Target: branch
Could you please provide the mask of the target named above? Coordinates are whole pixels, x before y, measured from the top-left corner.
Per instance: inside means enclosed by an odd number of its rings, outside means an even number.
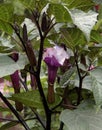
[[[24,120],[18,113],[15,109],[10,103],[3,95],[0,91],[0,97],[3,101],[9,108],[12,112],[17,118],[21,124],[22,124],[25,129],[26,130],[30,130],[30,129]]]
[[[28,90],[28,89],[24,81],[20,78],[19,79],[21,83],[24,87],[27,92]]]
[[[81,104],[80,103],[81,97],[82,88],[82,84],[84,77],[85,76],[81,76],[81,74],[80,69],[78,65],[78,61],[76,57],[78,57],[77,54],[74,54],[75,60],[76,65],[79,78],[79,83],[78,94],[77,105]]]
[[[46,129],[45,121],[44,123],[41,118],[37,112],[32,108],[31,109],[36,116],[36,119],[40,122],[44,129]]]

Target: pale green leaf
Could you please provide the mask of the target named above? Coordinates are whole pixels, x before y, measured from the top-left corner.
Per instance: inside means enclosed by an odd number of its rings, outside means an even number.
[[[97,4],[102,4],[102,0],[93,0],[93,2],[95,2]]]
[[[102,68],[100,67],[99,67],[95,69],[91,71],[90,70],[90,74],[93,80],[92,81],[92,89],[95,101],[97,106],[101,106],[102,104]]]
[[[23,69],[24,68],[27,63],[28,65],[28,61],[26,56],[25,55],[21,55],[19,56],[19,60],[16,62],[13,61],[9,56],[5,55],[0,55],[0,78],[11,74],[15,72],[17,70]]]
[[[62,111],[62,112],[60,116],[60,120],[66,125],[68,130],[101,130],[102,128],[102,110],[101,110],[96,113],[96,109],[95,111],[94,106],[93,107],[91,106],[92,104],[90,106],[90,101],[88,105],[82,105],[78,107],[78,109],[71,111],[73,110],[67,110],[69,109]]]
[[[87,76],[83,79],[82,88],[92,91],[92,77],[91,76]],[[78,87],[79,87],[79,77],[77,75],[74,81],[75,81],[75,86]]]
[[[97,80],[93,79],[93,81],[92,88],[95,101],[97,106],[101,106],[102,104],[102,83],[98,82]]]
[[[91,31],[93,28],[93,27],[97,21],[97,19],[98,13],[97,13],[93,11],[91,11],[91,10],[86,13],[82,11],[77,9],[74,9],[69,11],[72,18],[74,24],[83,32],[86,37],[86,38],[89,42],[90,38],[90,35]]]
[[[99,82],[102,83],[102,67],[98,67],[94,69],[95,70],[90,71],[90,75],[94,78]]]

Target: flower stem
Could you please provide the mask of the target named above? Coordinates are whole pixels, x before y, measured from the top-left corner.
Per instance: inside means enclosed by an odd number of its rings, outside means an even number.
[[[50,84],[49,82],[48,87],[48,93],[47,98],[49,103],[54,103],[55,99],[54,86],[54,84]]]

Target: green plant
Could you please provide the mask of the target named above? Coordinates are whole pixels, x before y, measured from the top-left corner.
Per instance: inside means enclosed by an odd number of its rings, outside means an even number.
[[[102,52],[102,6],[98,0],[45,0],[41,1],[35,0],[9,0],[5,0],[0,3],[0,63],[0,78],[8,80],[12,83],[12,89],[14,89],[14,93],[8,88],[9,91],[11,91],[8,96],[1,92],[0,93],[0,97],[2,101],[6,104],[11,111],[16,117],[16,121],[14,116],[10,119],[1,117],[0,119],[3,121],[5,120],[10,122],[1,125],[1,129],[8,129],[18,124],[22,124],[23,128],[27,130],[43,130],[41,129],[48,130],[80,130],[78,129],[87,130],[95,129],[101,130],[102,120],[101,122],[102,114],[101,106],[102,104],[102,82],[101,78],[102,72],[102,62],[101,64]],[[0,110],[2,113],[6,111],[10,113],[9,110],[1,105]],[[15,60],[14,55],[17,54],[17,58]]]

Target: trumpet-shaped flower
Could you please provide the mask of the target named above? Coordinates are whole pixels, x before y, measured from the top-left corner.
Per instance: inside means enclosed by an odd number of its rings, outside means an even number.
[[[64,49],[64,48],[59,46],[55,46],[52,48],[47,48],[44,52],[43,59],[47,65],[48,67],[48,83],[53,84],[54,84],[58,68],[58,67],[62,66],[65,60],[65,59],[69,59],[69,55],[67,53]]]

